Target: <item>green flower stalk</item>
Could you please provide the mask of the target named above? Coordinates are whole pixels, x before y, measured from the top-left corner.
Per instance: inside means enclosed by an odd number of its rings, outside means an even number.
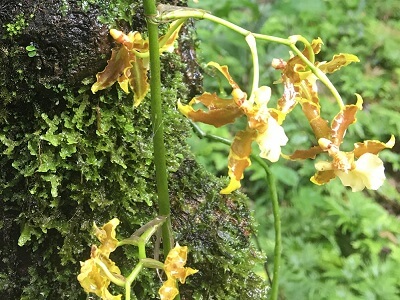
[[[154,0],[144,0],[144,9],[147,19],[147,24],[149,39],[150,71],[151,101],[151,116],[153,127],[155,130],[153,138],[154,158],[156,173],[157,190],[159,209],[159,214],[163,216],[167,216],[167,220],[162,227],[163,247],[164,256],[167,256],[169,251],[172,247],[172,239],[173,241],[170,217],[170,203],[168,187],[168,181],[166,162],[166,153],[164,141],[164,132],[162,106],[161,93],[160,60],[159,52],[158,25],[152,21],[153,17],[157,15],[157,11]]]

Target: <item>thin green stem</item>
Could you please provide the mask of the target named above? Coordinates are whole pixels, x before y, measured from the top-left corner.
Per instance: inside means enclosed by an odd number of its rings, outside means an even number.
[[[166,21],[184,18],[191,18],[206,19],[208,20],[224,26],[246,37],[250,35],[257,39],[273,42],[287,46],[303,60],[310,69],[332,93],[340,108],[344,107],[343,101],[340,95],[325,73],[324,73],[314,65],[314,55],[311,46],[305,38],[300,36],[292,36],[287,39],[261,34],[251,32],[237,25],[225,20],[212,15],[202,10],[179,9],[175,10],[165,10],[165,13],[161,13],[157,18],[161,21]],[[302,42],[309,50],[310,58],[305,57],[301,51],[295,45],[297,41]]]
[[[170,203],[168,187],[168,181],[166,163],[166,153],[164,141],[164,132],[161,93],[160,59],[159,51],[158,30],[157,24],[152,21],[157,14],[157,12],[154,0],[144,0],[144,11],[147,18],[147,24],[149,39],[150,71],[151,101],[151,115],[152,125],[154,129],[153,142],[157,189],[159,209],[159,215],[168,217],[162,227],[163,247],[164,254],[166,257],[171,247],[172,233],[170,215]]]
[[[277,194],[275,178],[265,161],[259,157],[251,154],[251,158],[259,164],[264,170],[267,176],[268,188],[271,200],[273,212],[274,220],[275,239],[274,258],[274,266],[272,282],[271,293],[270,300],[277,300],[279,291],[279,272],[281,261],[282,246],[281,233],[281,224],[279,203]]]
[[[137,277],[140,272],[143,268],[143,259],[146,259],[146,255],[145,248],[146,245],[144,240],[141,240],[138,244],[138,255],[139,261],[138,263],[133,270],[126,279],[125,284],[125,298],[126,300],[130,300],[131,294],[131,286],[133,282]]]
[[[266,174],[269,189],[269,193],[272,205],[274,220],[275,239],[274,258],[274,266],[272,283],[271,292],[271,300],[278,300],[279,284],[279,272],[281,261],[282,246],[281,231],[281,224],[279,204],[276,187],[275,179],[266,162],[258,156],[251,154],[251,159],[259,164],[264,170]],[[193,128],[196,134],[201,138],[207,138],[208,140],[220,142],[227,145],[231,145],[232,142],[230,140],[217,136],[209,134],[203,131],[198,125],[191,121],[190,121]]]
[[[142,261],[139,260],[138,264],[136,266],[129,276],[126,278],[125,287],[125,300],[130,300],[131,298],[131,286],[133,282],[136,278],[140,272],[143,268],[143,264]]]
[[[255,93],[258,89],[259,87],[259,67],[258,54],[256,45],[256,41],[253,35],[249,34],[245,39],[250,49],[252,58],[253,66],[253,77],[252,88],[250,96],[249,101],[253,102],[254,101]]]

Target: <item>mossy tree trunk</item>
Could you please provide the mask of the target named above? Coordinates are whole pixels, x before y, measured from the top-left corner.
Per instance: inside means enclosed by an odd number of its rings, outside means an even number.
[[[149,101],[145,101],[137,108],[133,108],[132,95],[126,95],[116,86],[93,95],[90,90],[96,74],[104,68],[114,45],[108,34],[110,26],[126,31],[133,30],[144,31],[145,22],[140,1],[119,0],[65,1],[40,0],[19,2],[4,0],[0,5],[0,197],[1,212],[0,227],[0,299],[87,299],[76,278],[80,268],[79,262],[89,258],[91,244],[97,242],[91,234],[93,221],[100,225],[114,217],[121,219],[118,235],[126,237],[158,214],[151,142],[154,129],[150,124]],[[265,297],[266,284],[251,272],[254,263],[260,259],[249,243],[253,231],[252,220],[243,195],[221,196],[218,192],[224,184],[198,166],[191,155],[185,140],[191,131],[186,121],[175,109],[176,99],[188,99],[198,85],[198,70],[192,69],[195,64],[185,61],[193,51],[190,35],[186,35],[177,52],[162,56],[163,97],[164,101],[167,157],[172,206],[172,222],[176,240],[190,248],[189,265],[201,271],[181,288],[181,299],[261,299]],[[138,299],[157,299],[157,291],[161,283],[152,269],[142,273],[133,289]],[[126,272],[134,265],[137,253],[131,247],[124,250],[117,250],[113,258]]]

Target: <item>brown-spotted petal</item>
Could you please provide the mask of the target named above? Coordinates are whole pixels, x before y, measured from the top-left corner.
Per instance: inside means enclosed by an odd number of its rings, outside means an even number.
[[[114,251],[117,247],[118,243],[118,241],[116,238],[116,226],[118,226],[120,222],[117,218],[114,218],[100,228],[98,228],[94,223],[95,233],[96,237],[98,238],[101,243],[101,244],[98,249],[101,254],[109,258],[109,254]]]
[[[303,111],[308,120],[317,140],[321,138],[329,138],[331,130],[329,126],[327,121],[322,118],[320,114],[320,108],[319,104],[317,104],[311,101],[302,101],[301,103]]]
[[[319,36],[317,39],[313,39],[311,43],[311,47],[313,50],[314,54],[318,54],[321,50],[323,43],[322,39]],[[307,51],[307,48],[305,48],[304,52]]]
[[[165,261],[164,266],[164,270],[168,278],[178,279],[181,283],[185,283],[186,277],[194,274],[198,272],[198,270],[193,269],[189,267],[185,267],[186,262],[187,260],[187,256],[188,250],[187,246],[181,246],[177,243],[175,247],[170,250]]]
[[[123,45],[128,49],[132,49],[133,43],[133,38],[132,40],[133,33],[131,32],[127,35],[125,34],[121,31],[114,29],[110,29],[110,34],[116,42]]]
[[[88,293],[94,293],[103,299],[116,300],[121,299],[121,295],[115,296],[108,292],[108,287],[111,281],[105,274],[103,270],[98,266],[97,262],[101,262],[115,277],[121,274],[120,269],[115,264],[115,263],[101,253],[100,249],[93,245],[91,251],[91,258],[81,263],[81,269],[80,273],[77,278],[79,282],[84,289]]]
[[[320,146],[314,146],[306,150],[296,150],[293,154],[289,155],[284,155],[282,154],[283,157],[287,159],[294,160],[315,159],[316,155],[323,152],[323,151]]]
[[[359,62],[359,60],[357,56],[351,54],[341,53],[340,54],[334,55],[332,60],[328,62],[324,62],[317,65],[319,69],[325,73],[332,73],[349,64],[353,62]]]
[[[144,66],[143,59],[137,57],[132,63],[131,70],[130,68],[129,84],[134,94],[134,106],[136,107],[140,104],[147,94],[150,88],[148,81],[147,72],[147,67]]]
[[[230,178],[230,184],[219,193],[223,194],[229,194],[240,187],[240,181],[243,177],[244,170],[251,164],[250,158],[251,150],[251,145],[253,141],[257,135],[257,131],[249,129],[243,131],[239,131],[236,135],[231,146],[229,155],[228,160],[228,167],[229,169],[228,174]]]
[[[314,183],[314,184],[321,185],[328,183],[330,180],[336,177],[335,172],[334,170],[328,170],[326,171],[318,171],[315,175],[311,177],[310,181]]]
[[[395,142],[395,137],[392,135],[390,139],[387,143],[384,143],[380,141],[374,140],[368,140],[363,142],[355,143],[354,146],[354,156],[357,158],[361,156],[366,153],[377,154],[381,151],[387,148],[391,148],[394,146]]]
[[[363,100],[360,95],[356,94],[357,98],[357,103],[353,105],[347,105],[342,108],[340,112],[336,115],[331,124],[331,130],[332,128],[331,136],[331,140],[337,147],[341,144],[344,136],[349,125],[356,122],[356,115],[357,111],[362,109]]]
[[[117,81],[120,76],[124,74],[125,69],[131,67],[131,61],[135,59],[133,54],[130,53],[126,47],[122,46],[119,50],[112,49],[112,55],[105,69],[101,72],[97,73],[96,77],[97,79],[96,83],[93,84],[91,89],[93,93],[111,86]]]
[[[171,277],[164,282],[162,286],[159,290],[160,299],[163,300],[174,300],[175,298],[179,293],[178,289],[177,288],[176,279],[175,279]]]
[[[187,105],[183,105],[178,100],[178,107],[179,111],[187,117],[196,122],[200,122],[218,127],[222,126],[226,124],[233,123],[235,119],[243,114],[242,110],[236,105],[232,99],[223,99],[219,98],[216,94],[204,93],[204,94],[195,98]],[[193,105],[200,102],[204,104],[208,109],[208,111],[204,111],[200,109],[196,110],[193,107]]]

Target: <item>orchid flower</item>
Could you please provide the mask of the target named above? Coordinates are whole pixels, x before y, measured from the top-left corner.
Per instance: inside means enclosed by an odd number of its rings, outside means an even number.
[[[179,293],[177,286],[176,280],[179,280],[182,284],[185,283],[187,277],[198,272],[198,270],[193,269],[189,267],[184,267],[186,263],[187,259],[187,254],[188,250],[187,246],[181,246],[177,243],[176,245],[168,254],[164,264],[164,270],[167,276],[167,279],[159,290],[160,298],[162,300],[173,300]]]
[[[110,34],[117,43],[121,44],[120,48],[112,50],[112,54],[105,69],[96,75],[97,81],[93,84],[91,89],[93,93],[111,86],[117,81],[124,92],[128,94],[130,89],[134,92],[134,106],[138,106],[147,94],[150,87],[148,81],[147,72],[149,68],[149,59],[148,55],[149,49],[149,43],[148,39],[143,39],[142,35],[138,32],[129,32],[127,35],[122,32],[115,29],[111,29]],[[170,34],[160,38],[160,53],[165,52],[171,52],[173,49],[173,45],[178,36],[179,31],[183,23],[179,25],[179,21],[171,22],[170,29],[173,30]]]
[[[345,53],[341,53],[333,56],[331,61],[315,62],[315,54],[318,54],[321,50],[323,44],[322,40],[319,38],[313,40],[309,46],[304,49],[301,54],[303,56],[311,61],[315,68],[314,72],[310,68],[299,55],[292,56],[287,62],[281,59],[274,59],[272,62],[272,67],[282,72],[281,79],[275,83],[284,83],[284,93],[282,97],[278,102],[278,109],[287,115],[297,104],[299,99],[306,99],[315,103],[318,103],[318,90],[316,82],[318,78],[315,73],[318,72],[320,76],[325,76],[324,74],[332,73],[353,62],[359,62],[358,57],[354,55]]]
[[[230,182],[226,188],[221,191],[222,194],[228,194],[240,187],[240,181],[243,177],[243,172],[251,163],[250,158],[252,141],[256,141],[261,151],[260,156],[269,160],[275,162],[279,159],[281,152],[281,147],[287,144],[288,139],[281,125],[284,118],[281,111],[266,107],[271,97],[271,89],[265,86],[259,87],[255,92],[253,97],[247,98],[247,94],[243,91],[240,88],[230,75],[227,66],[221,66],[217,63],[211,61],[209,64],[220,71],[228,81],[232,88],[231,98],[225,99],[218,97],[215,93],[213,94],[206,92],[199,96],[193,98],[188,105],[184,105],[178,102],[178,108],[184,115],[194,121],[198,121],[218,127],[234,122],[236,118],[245,115],[247,118],[247,128],[237,133],[231,146],[228,161],[228,174],[230,178]],[[203,104],[208,110],[196,110],[192,107],[198,103]]]
[[[358,151],[357,155],[353,152],[345,152],[339,151],[338,147],[328,140],[323,138],[319,139],[319,144],[323,150],[327,151],[332,158],[332,162],[320,161],[315,164],[318,173],[312,177],[311,181],[317,184],[323,184],[327,180],[336,176],[340,179],[343,185],[351,187],[353,192],[357,192],[363,190],[365,187],[372,190],[377,190],[383,183],[385,179],[384,168],[382,160],[368,148],[373,145],[383,148],[391,148],[394,144],[394,136],[389,142],[385,144],[378,141],[370,141],[363,151]]]
[[[284,157],[294,160],[311,158],[314,159],[318,153],[327,152],[332,161],[320,161],[315,164],[317,172],[311,179],[312,182],[319,185],[325,184],[335,177],[339,178],[345,186],[350,186],[353,192],[360,191],[366,188],[374,190],[378,189],[383,183],[385,178],[383,163],[377,155],[381,150],[394,147],[395,137],[393,135],[387,143],[374,140],[368,140],[361,143],[355,143],[353,151],[347,152],[340,151],[340,146],[343,141],[344,136],[349,125],[357,121],[355,116],[357,111],[362,109],[362,100],[361,96],[357,95],[357,103],[353,105],[346,105],[341,110],[334,118],[330,126],[320,115],[319,105],[310,101],[306,101],[302,103],[303,109],[318,140],[318,146],[314,146],[306,150],[297,150],[291,155]]]
[[[108,287],[111,282],[110,277],[111,275],[121,281],[124,280],[118,267],[109,257],[110,253],[114,251],[117,247],[118,241],[115,237],[116,235],[115,228],[120,223],[118,219],[115,218],[110,221],[100,228],[95,225],[94,224],[95,234],[101,243],[99,247],[93,245],[91,249],[91,258],[81,263],[81,271],[77,278],[81,285],[87,293],[93,293],[105,300],[121,300],[122,295],[113,296],[108,290]]]

